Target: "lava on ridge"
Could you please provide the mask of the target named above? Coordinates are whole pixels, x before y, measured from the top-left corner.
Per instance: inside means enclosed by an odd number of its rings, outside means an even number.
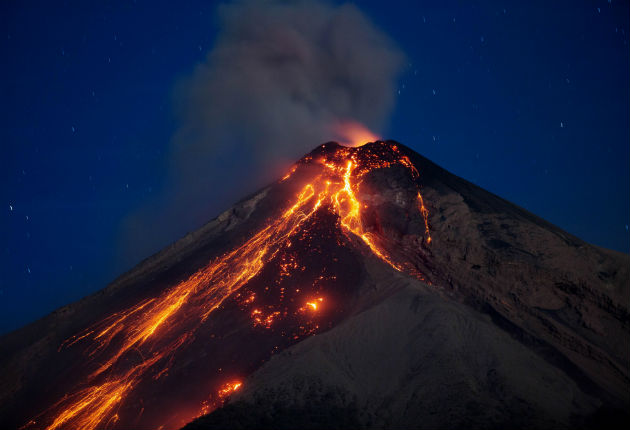
[[[370,194],[370,177],[374,172],[394,168],[416,187],[412,209],[423,219],[426,244],[431,242],[427,210],[418,185],[420,173],[394,142],[376,141],[357,147],[347,147],[331,142],[322,145],[299,161],[277,184],[299,189],[296,194],[285,196],[286,204],[261,228],[243,242],[199,268],[190,276],[154,295],[113,313],[66,340],[59,348],[60,353],[75,354],[80,350],[83,358],[65,381],[66,392],[24,427],[43,427],[49,430],[65,428],[122,428],[130,425],[175,427],[220,405],[226,399],[225,375],[241,378],[254,370],[272,354],[308,336],[331,327],[341,320],[351,307],[361,270],[355,255],[369,253],[394,269],[424,279],[423,275],[411,264],[392,251],[396,246],[389,243],[372,208],[374,193]],[[206,366],[197,366],[195,378],[204,381],[196,391],[183,396],[183,404],[171,404],[155,393],[171,396],[183,387],[178,362],[205,355]],[[241,338],[231,338],[236,326]],[[248,350],[245,356],[234,357],[238,352]]]

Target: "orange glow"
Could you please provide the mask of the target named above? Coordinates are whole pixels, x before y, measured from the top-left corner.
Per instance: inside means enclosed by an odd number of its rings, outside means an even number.
[[[419,191],[417,195],[418,201],[419,209],[424,221],[425,227],[425,234],[427,238],[427,243],[430,244],[432,239],[430,233],[428,223],[428,217],[429,213],[424,204],[423,198]]]
[[[284,175],[280,182],[283,182],[290,178],[292,174],[296,171],[298,166],[296,165],[294,165],[288,173]]]
[[[242,386],[242,382],[239,380],[229,382],[222,385],[217,392],[216,395],[212,395],[209,399],[205,400],[201,403],[201,407],[198,413],[192,418],[198,418],[209,413],[218,408],[222,406],[232,393],[238,390]],[[188,423],[185,422],[181,425],[183,426]]]
[[[175,354],[193,340],[197,329],[230,298],[241,297],[238,302],[248,306],[256,302],[256,308],[249,311],[254,326],[269,329],[288,314],[269,306],[259,306],[256,294],[239,291],[284,249],[292,247],[292,238],[319,210],[335,214],[339,228],[347,238],[365,244],[366,250],[393,268],[422,278],[415,268],[399,260],[383,245],[387,241],[364,223],[364,211],[369,205],[362,200],[361,187],[365,176],[372,171],[397,166],[403,166],[412,180],[417,180],[420,174],[408,158],[394,145],[380,142],[377,146],[344,147],[338,146],[326,150],[320,158],[304,157],[282,180],[287,181],[297,169],[306,164],[319,167],[319,173],[313,176],[269,223],[240,245],[210,262],[185,279],[152,298],[115,313],[65,341],[60,348],[86,345],[85,353],[90,359],[91,371],[86,379],[77,381],[75,391],[65,396],[36,418],[40,426],[49,430],[64,428],[78,428],[89,430],[103,427],[118,420],[117,410],[141,381],[156,380],[167,374]],[[311,313],[316,312],[318,318],[325,314],[320,312],[324,297],[303,298],[305,305],[296,312],[302,319],[304,330],[291,339],[296,339],[314,333],[320,326]],[[378,139],[356,123],[344,123],[344,130],[352,146],[358,146]],[[295,259],[281,257],[278,267],[278,280],[301,268]],[[416,205],[424,221],[426,242],[431,243],[427,209],[419,191]],[[242,382],[233,381],[221,387],[217,395],[221,399],[238,389]],[[208,404],[206,413],[219,406]],[[142,361],[130,359],[141,355]],[[280,298],[285,293],[281,287]]]
[[[237,390],[242,386],[242,382],[240,381],[232,381],[234,382],[229,382],[222,385],[217,394],[219,398],[223,400]]]
[[[317,311],[319,306],[323,301],[323,297],[322,299],[321,297],[314,300],[306,302],[306,306],[310,307],[312,311]]]
[[[339,122],[334,126],[332,131],[336,136],[336,140],[342,145],[350,147],[358,147],[370,142],[375,142],[379,140],[379,137],[377,136],[359,122],[349,120]]]

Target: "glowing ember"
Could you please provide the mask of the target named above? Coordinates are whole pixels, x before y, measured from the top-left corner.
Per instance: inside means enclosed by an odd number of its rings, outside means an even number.
[[[207,414],[220,407],[227,401],[231,394],[238,390],[242,385],[241,381],[237,380],[223,384],[217,392],[216,395],[211,396],[208,400],[204,400],[201,405],[201,408],[195,418],[197,418]]]
[[[197,329],[229,299],[234,299],[248,311],[255,327],[270,329],[282,318],[298,318],[300,332],[286,334],[295,340],[313,333],[320,328],[321,317],[331,306],[322,309],[323,299],[316,290],[301,292],[301,288],[291,287],[291,294],[297,294],[297,303],[306,303],[302,308],[290,310],[282,303],[259,305],[259,296],[243,287],[276,257],[279,261],[275,275],[279,282],[306,267],[285,251],[293,246],[304,226],[322,214],[328,214],[349,240],[362,242],[371,253],[398,271],[406,271],[416,276],[423,276],[407,263],[400,261],[383,246],[384,240],[364,223],[364,211],[369,205],[361,199],[360,189],[367,174],[379,169],[402,166],[414,182],[418,179],[419,173],[408,158],[396,146],[381,142],[377,144],[353,148],[334,145],[319,156],[307,156],[280,181],[287,181],[302,165],[318,166],[319,173],[308,180],[294,198],[263,228],[238,247],[217,258],[186,279],[157,296],[114,314],[64,342],[61,349],[83,344],[88,357],[97,360],[86,379],[77,381],[75,391],[65,396],[36,418],[40,426],[49,430],[61,428],[79,428],[88,430],[113,425],[119,420],[118,409],[139,383],[159,379],[168,373],[176,353],[194,340]],[[352,145],[377,139],[356,124],[346,124],[343,130]],[[418,191],[417,208],[424,221],[426,243],[430,243],[428,211]],[[217,395],[220,400],[242,386],[239,380],[222,385]],[[281,303],[288,293],[283,286],[278,288],[278,299]],[[204,411],[209,412],[221,404],[208,403]]]
[[[316,311],[323,300],[324,299],[320,297],[315,300],[307,302],[306,304],[311,310]]]
[[[233,381],[235,382],[230,382],[223,385],[217,394],[220,399],[224,399],[240,388],[242,386],[242,382],[240,381]]]

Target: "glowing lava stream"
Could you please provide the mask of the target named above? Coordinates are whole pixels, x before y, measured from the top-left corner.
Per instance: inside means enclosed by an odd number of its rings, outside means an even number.
[[[143,301],[127,310],[114,314],[64,342],[61,348],[91,341],[86,350],[89,357],[106,357],[79,386],[73,394],[67,395],[39,416],[48,430],[63,428],[93,429],[106,426],[118,420],[117,410],[127,396],[140,381],[159,378],[167,372],[174,353],[193,339],[194,331],[228,298],[262,270],[265,264],[271,260],[308,219],[321,209],[333,211],[339,216],[339,222],[345,232],[350,232],[364,242],[376,256],[400,272],[405,268],[388,256],[386,251],[379,246],[375,236],[364,228],[361,209],[363,205],[356,196],[363,177],[371,171],[397,164],[406,167],[414,180],[418,178],[418,172],[407,157],[401,154],[396,146],[384,144],[390,156],[384,159],[378,152],[358,148],[336,147],[332,153],[314,161],[323,165],[322,172],[302,188],[292,205],[271,223],[240,246],[216,259],[158,297]],[[427,217],[428,212],[418,192],[418,207],[424,219],[428,244],[430,240]],[[315,310],[322,299],[310,302],[306,305]],[[282,180],[286,180],[296,171],[295,167]],[[143,357],[141,361],[130,359],[139,355]]]

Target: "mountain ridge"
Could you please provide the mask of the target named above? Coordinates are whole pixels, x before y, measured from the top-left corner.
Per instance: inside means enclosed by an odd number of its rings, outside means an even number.
[[[401,276],[401,268],[413,270],[414,285],[421,282],[423,294],[466,307],[462,315],[474,319],[483,314],[517,343],[547,363],[567,377],[577,397],[599,399],[600,405],[589,410],[591,415],[608,404],[614,409],[628,408],[628,355],[622,341],[628,334],[628,257],[590,245],[526,211],[448,172],[396,141],[374,142],[355,149],[341,150],[346,154],[372,154],[378,162],[381,156],[392,157],[391,165],[369,169],[356,189],[358,199],[370,207],[361,216],[367,240],[348,234],[341,236],[334,230],[313,230],[342,242],[340,249],[353,249],[348,258],[349,277],[357,283],[348,290],[340,324],[359,317],[406,290],[386,280]],[[8,411],[19,403],[20,396],[40,395],[40,403],[47,403],[39,388],[32,388],[35,381],[47,378],[47,361],[56,360],[55,350],[68,338],[111,312],[117,312],[194,274],[196,268],[226,252],[266,224],[290,196],[299,194],[304,179],[320,171],[319,156],[333,160],[342,147],[330,142],[320,146],[297,162],[288,176],[247,197],[205,225],[142,262],[102,290],[0,339],[1,363],[0,423],[12,421]],[[370,242],[390,258],[388,264],[369,252]],[[72,365],[54,364],[64,376],[72,373]],[[314,338],[308,337],[294,345],[287,344],[289,351]],[[410,168],[401,157],[406,157],[419,176],[409,175]],[[79,351],[62,352],[74,360],[81,356]],[[315,249],[329,243],[310,239]],[[203,356],[203,346],[194,346],[195,356]],[[253,393],[246,380],[241,394]],[[315,340],[337,330],[334,324]],[[543,427],[548,421],[523,423]],[[242,318],[226,314],[226,320]],[[324,225],[339,223],[331,218]],[[574,420],[573,413],[561,418]],[[375,409],[372,419],[382,415]],[[271,366],[274,357],[263,366]]]

